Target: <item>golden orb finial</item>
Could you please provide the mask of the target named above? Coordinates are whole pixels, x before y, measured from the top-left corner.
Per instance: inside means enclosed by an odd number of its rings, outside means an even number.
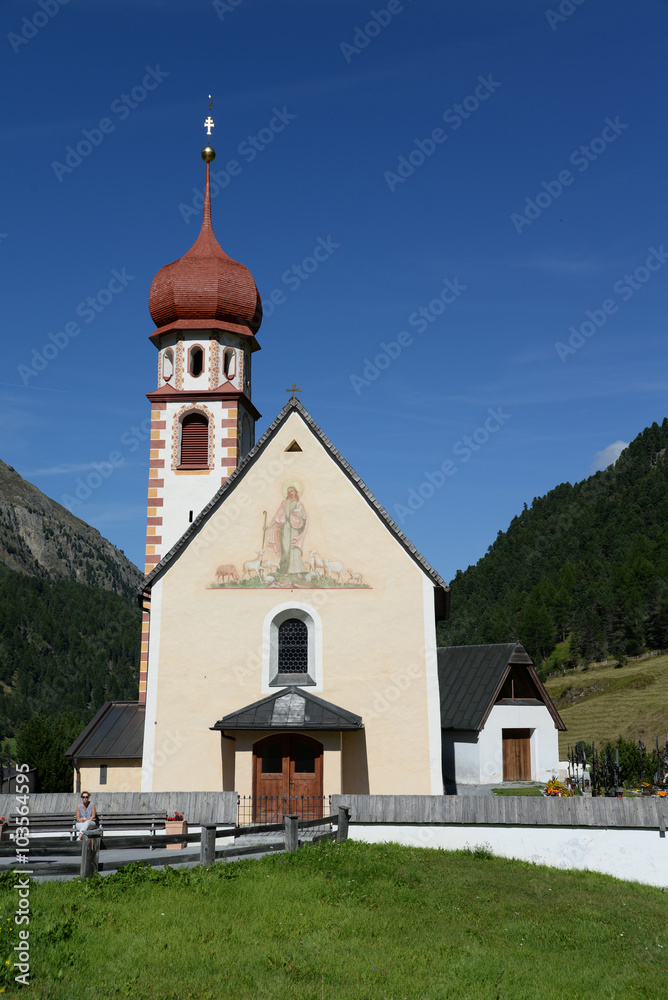
[[[212,162],[215,158],[216,154],[214,149],[210,146],[207,146],[202,149],[201,154],[203,160],[208,163]]]

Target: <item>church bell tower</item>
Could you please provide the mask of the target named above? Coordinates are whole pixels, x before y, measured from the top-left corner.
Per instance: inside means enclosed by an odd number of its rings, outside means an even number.
[[[262,303],[250,270],[224,253],[213,232],[211,220],[210,165],[216,153],[208,144],[200,154],[207,165],[202,226],[197,240],[182,258],[161,268],[153,280],[149,297],[149,310],[156,328],[150,336],[158,351],[157,389],[147,394],[151,407],[151,423],[145,571],[148,575],[165,556],[255,443],[255,422],[261,416],[251,401],[251,355],[260,348],[255,337],[262,321]],[[150,612],[150,595],[144,594],[139,691],[139,703],[146,701]],[[210,114],[205,125],[210,136],[213,123]]]
[[[161,268],[150,287],[149,308],[156,329],[150,336],[158,351],[157,388],[146,395],[151,403],[151,433],[145,573],[149,573],[181,536],[255,443],[255,421],[261,416],[251,402],[251,355],[260,348],[255,338],[262,319],[262,304],[251,272],[224,252],[213,234],[211,219],[210,166],[216,152],[208,145],[202,151],[206,172],[202,228],[196,241],[182,258]],[[209,115],[206,128],[214,127]]]

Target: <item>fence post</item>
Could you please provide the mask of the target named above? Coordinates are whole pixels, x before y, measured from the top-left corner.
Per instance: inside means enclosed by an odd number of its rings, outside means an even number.
[[[298,849],[298,814],[284,814],[285,840],[285,851],[294,851]]]
[[[215,853],[216,825],[203,824],[201,828],[200,855],[200,864],[209,864],[215,861]]]
[[[80,871],[80,878],[85,879],[89,878],[94,874],[98,872],[98,864],[100,845],[102,834],[98,829],[98,831],[84,832],[82,839],[82,847]]]
[[[345,842],[348,838],[348,833],[350,814],[350,809],[346,806],[339,806],[338,811],[338,822],[336,838],[337,843]]]

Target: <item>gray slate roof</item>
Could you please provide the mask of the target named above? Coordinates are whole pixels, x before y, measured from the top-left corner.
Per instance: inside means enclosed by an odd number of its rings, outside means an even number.
[[[363,481],[341,455],[298,399],[290,399],[253,448],[199,514],[181,537],[145,579],[139,592],[140,597],[158,575],[188,542],[208,516],[234,489],[237,483],[251,468],[265,449],[270,439],[289,415],[295,410],[313,434],[323,445],[352,483],[381,518],[403,547],[420,567],[427,573],[436,587],[441,587],[449,594],[449,587],[405,535],[371,492]]]
[[[145,713],[145,704],[137,702],[113,702],[107,701],[66,752],[68,758],[116,758],[137,759],[142,757]]]
[[[210,728],[216,730],[229,730],[302,729],[335,731],[364,729],[361,717],[317,697],[300,688],[288,688],[227,715]]]
[[[549,710],[558,729],[566,728],[538,677],[530,657],[519,642],[512,643],[445,647],[437,648],[441,715],[441,725],[443,729],[477,731],[482,730],[512,665],[518,665],[527,670],[541,700]]]

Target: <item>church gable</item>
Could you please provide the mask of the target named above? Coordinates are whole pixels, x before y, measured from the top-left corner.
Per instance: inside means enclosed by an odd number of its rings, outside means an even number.
[[[435,587],[444,588],[443,581],[415,549],[297,401],[291,401],[246,459],[146,582],[163,574],[174,560],[192,562],[186,552],[193,547],[200,573],[200,585],[209,590],[335,590],[360,591],[385,586],[388,581],[419,568]]]

